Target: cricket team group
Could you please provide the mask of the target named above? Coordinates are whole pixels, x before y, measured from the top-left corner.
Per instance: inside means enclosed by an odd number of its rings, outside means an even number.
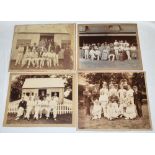
[[[46,96],[41,96],[43,97],[36,96],[32,94],[29,96],[27,96],[24,92],[20,102],[19,103],[17,113],[15,120],[18,120],[22,118],[25,119],[30,120],[31,115],[33,114],[33,119],[35,119],[37,120],[42,118],[44,113],[45,116],[47,120],[48,119],[51,117],[51,112],[53,115],[53,119],[56,120],[57,114],[57,106],[59,103],[59,99],[56,92],[55,94],[54,92],[54,96],[51,97],[48,93]]]
[[[126,119],[134,119],[138,117],[140,117],[139,118],[143,116],[142,109],[142,93],[139,91],[137,86],[130,87],[132,86],[128,84],[127,81],[121,82],[120,83],[118,87],[118,84],[113,84],[112,82],[108,84],[104,81],[101,88],[99,89],[99,93],[97,93],[98,91],[96,87],[93,92],[90,91],[88,87],[87,86],[83,93],[86,107],[86,115],[90,115],[92,120],[101,119],[102,116],[108,119],[109,120],[111,120],[123,117]]]
[[[113,42],[109,43],[105,42],[101,44],[100,43],[94,44],[96,43],[88,44],[83,44],[83,47],[81,49],[81,57],[84,59],[90,59],[91,61],[98,60],[98,61],[101,60],[107,61],[105,60],[113,61],[118,60],[122,61],[126,59],[129,60],[138,58],[137,57],[137,47],[133,44],[129,45],[131,44],[126,40],[125,41],[121,40],[116,40]]]
[[[15,66],[19,66],[22,67],[26,66],[28,68],[41,68],[45,67],[45,66],[49,68],[53,67],[57,67],[60,65],[59,62],[59,54],[61,51],[64,55],[65,52],[67,56],[69,53],[69,46],[67,47],[66,45],[65,49],[62,49],[55,41],[54,43],[52,39],[50,40],[49,40],[42,38],[44,39],[41,39],[38,45],[35,42],[33,45],[29,45],[25,46],[24,44],[20,44],[17,49],[17,55],[15,63]],[[65,61],[68,58],[64,58]]]

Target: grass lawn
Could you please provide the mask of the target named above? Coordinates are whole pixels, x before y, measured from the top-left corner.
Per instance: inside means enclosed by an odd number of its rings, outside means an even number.
[[[91,60],[87,59],[88,60],[82,59],[80,59],[79,66],[80,69],[89,69],[87,68],[92,69],[98,68],[105,69],[121,69],[128,70],[126,69],[134,70],[141,69],[141,63],[139,60],[131,59],[133,60],[117,61],[117,60],[113,62],[109,61],[105,61],[99,60],[100,61],[95,60],[92,62]]]
[[[95,120],[90,120],[90,116],[86,116],[85,111],[87,109],[83,108],[79,109],[79,113],[78,126],[79,129],[101,129],[105,130],[107,129],[111,130],[115,129],[116,130],[121,129],[119,130],[136,129],[144,129],[142,130],[150,129],[151,127],[150,123],[148,110],[148,106],[146,104],[144,105],[143,106],[143,116],[142,118],[138,118],[134,120],[126,120],[123,118],[119,118],[111,121],[106,119],[107,118],[102,117],[101,119]]]
[[[72,114],[65,114],[59,115],[58,114],[57,119],[58,120],[54,121],[52,115],[47,121],[45,116],[42,116],[44,117],[38,120],[34,120],[32,117],[32,115],[29,121],[26,119],[20,118],[22,119],[17,120],[17,121],[15,120],[16,116],[15,114],[8,114],[7,119],[7,120],[6,124],[10,125],[15,124],[19,124],[17,125],[24,124],[22,125],[33,124],[72,124]]]
[[[71,65],[70,68],[65,68],[64,65],[63,60],[59,60],[59,66],[54,67],[53,65],[51,68],[49,68],[47,67],[46,62],[44,67],[40,69],[41,68],[36,68],[31,65],[28,69],[26,64],[24,67],[22,67],[19,65],[15,66],[15,60],[11,60],[10,67],[10,69],[15,70],[24,70],[22,69],[27,70],[47,70],[54,69],[52,70],[59,69],[71,69]]]

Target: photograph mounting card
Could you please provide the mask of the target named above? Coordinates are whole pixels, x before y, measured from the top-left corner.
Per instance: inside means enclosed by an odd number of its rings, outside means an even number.
[[[63,73],[65,74],[53,73],[36,74],[32,73],[11,73],[10,77],[8,93],[5,116],[4,121],[4,126],[22,127],[36,126],[41,127],[54,126],[69,127],[74,126],[75,122],[74,123],[75,116],[74,118],[75,112],[75,98],[74,94],[75,94],[74,80],[75,75],[71,74]]]
[[[58,70],[73,70],[75,67],[75,24],[71,24],[67,23],[69,24],[59,24],[29,25],[19,25],[15,26],[12,47],[10,62],[10,68],[9,66],[10,71],[37,71]]]
[[[145,72],[131,72],[127,71],[123,72],[119,71],[105,72],[100,72],[85,71],[79,72],[78,77],[78,130],[102,130],[106,131],[113,130],[129,131],[134,130],[150,130],[152,129],[151,125],[151,121],[149,108],[149,104],[146,85],[145,80]]]
[[[102,70],[100,69],[109,70],[141,70],[143,69],[142,64],[141,54],[139,40],[138,32],[137,28],[137,24],[116,24],[118,23],[112,24],[78,24],[78,66],[79,70],[85,70],[89,69],[95,70],[97,69]]]

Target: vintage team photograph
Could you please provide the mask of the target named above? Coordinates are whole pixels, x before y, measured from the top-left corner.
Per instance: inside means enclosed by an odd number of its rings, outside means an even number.
[[[80,72],[78,76],[79,77],[78,84],[78,129],[83,130],[130,130],[151,130],[151,122],[150,118],[149,105],[145,80],[145,72]]]
[[[79,24],[78,27],[78,67],[80,70],[93,69],[108,69],[115,70],[113,69],[122,70],[142,70],[142,64],[140,48],[139,41],[137,26],[136,24]]]
[[[14,35],[12,46],[10,65],[10,70],[14,71],[15,70],[29,71],[52,70],[72,70],[74,69],[75,49],[75,24],[50,24],[48,25],[21,25],[15,26]]]
[[[6,110],[4,122],[4,126],[26,126],[24,127],[31,126],[73,126],[74,122],[74,109],[75,105],[74,98],[74,74],[47,74],[49,73],[43,74],[13,74],[13,72],[10,76],[10,81],[8,93],[8,97],[6,106]]]

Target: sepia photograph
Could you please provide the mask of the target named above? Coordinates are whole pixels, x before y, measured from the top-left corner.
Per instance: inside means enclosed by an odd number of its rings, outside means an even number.
[[[75,50],[75,24],[53,24],[45,25],[47,24],[43,25],[19,25],[15,26],[12,47],[10,65],[10,70],[13,71],[25,71],[56,70],[73,70],[74,68]]]
[[[143,69],[142,64],[140,48],[139,41],[138,33],[137,24],[79,24],[78,27],[78,67],[80,70],[93,69],[107,69],[115,70],[113,69],[122,70],[141,70]]]
[[[128,130],[126,131],[135,130],[152,130],[150,116],[148,96],[147,95],[147,89],[145,81],[145,72],[130,72],[80,72],[78,76],[78,129],[81,130]]]
[[[74,100],[74,74],[48,74],[50,73],[42,74],[22,74],[12,73],[10,76],[10,81],[7,100],[5,117],[4,122],[4,126],[12,126],[16,127],[25,126],[25,127],[30,126],[73,126],[74,122],[74,109],[75,105]]]

